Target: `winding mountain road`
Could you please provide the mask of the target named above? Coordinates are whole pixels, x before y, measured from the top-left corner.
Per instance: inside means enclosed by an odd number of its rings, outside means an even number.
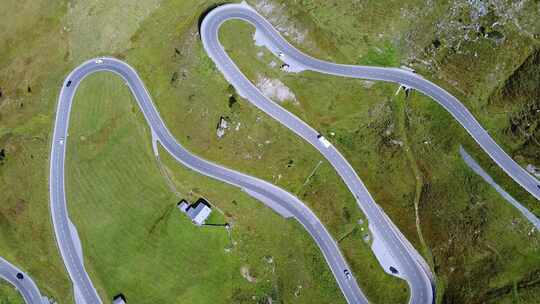
[[[255,38],[277,56],[290,65],[297,71],[308,70],[343,77],[383,81],[397,83],[416,90],[430,97],[438,103],[454,117],[473,138],[484,151],[515,181],[536,198],[540,201],[540,181],[530,174],[503,151],[461,102],[445,90],[415,73],[404,69],[338,64],[317,59],[303,53],[290,44],[266,19],[245,3],[239,4],[228,4],[220,6],[210,12],[203,21],[201,28],[201,37],[207,53],[213,60],[229,82],[247,96],[252,97],[254,87],[242,74],[220,44],[218,30],[225,21],[233,19],[243,20],[253,25],[256,29]],[[255,104],[260,108],[268,111],[268,113],[288,126],[306,125],[297,118],[288,118],[293,114],[287,113],[282,107],[266,105],[267,103]],[[316,147],[322,146],[311,140],[307,140],[314,143]]]
[[[244,75],[229,57],[219,41],[219,29],[224,22],[234,19],[246,21],[256,28],[255,39],[258,45],[263,45],[285,62],[294,70],[299,71],[307,69],[320,72],[350,77],[345,71],[344,66],[319,61],[301,53],[284,39],[265,18],[260,15],[246,3],[240,4],[227,4],[216,8],[209,12],[201,24],[201,38],[206,52],[226,78],[235,88],[238,94],[294,132],[317,149],[330,163],[340,176],[356,199],[359,206],[367,217],[373,237],[372,248],[381,265],[387,273],[398,276],[406,280],[411,292],[409,303],[432,303],[434,299],[434,281],[426,263],[376,203],[363,183],[353,168],[335,147],[326,145],[319,140],[319,133],[297,117],[263,95]],[[371,68],[367,67],[349,73],[357,78],[365,78],[372,75],[368,72]],[[397,269],[399,273],[395,274],[390,271],[391,267]]]
[[[124,79],[136,100],[151,130],[153,140],[158,142],[179,162],[192,170],[240,188],[246,193],[262,202],[273,209],[284,217],[293,217],[302,224],[318,245],[348,302],[353,303],[368,303],[354,279],[349,279],[343,271],[349,268],[335,241],[314,213],[295,196],[267,182],[226,168],[204,160],[190,153],[178,143],[166,127],[152,101],[142,81],[134,69],[122,61],[112,58],[100,58],[83,63],[68,75],[60,93],[52,142],[50,169],[50,192],[51,212],[57,243],[69,275],[74,285],[76,303],[102,303],[100,298],[85,269],[82,252],[82,247],[74,225],[70,221],[67,209],[65,189],[65,159],[68,135],[69,117],[74,96],[78,86],[85,77],[95,72],[104,71],[112,72]]]
[[[289,71],[296,72],[307,70],[338,76],[392,82],[417,90],[432,98],[451,114],[467,131],[488,155],[513,179],[536,198],[540,200],[540,182],[510,158],[496,143],[482,127],[470,112],[453,96],[443,89],[413,72],[402,69],[347,65],[328,62],[313,58],[303,53],[290,44],[265,18],[244,2],[240,4],[228,4],[219,6],[208,13],[205,17],[200,28],[202,42],[207,53],[230,84],[232,84],[240,95],[314,146],[330,162],[357,200],[358,204],[370,222],[370,229],[374,236],[373,250],[385,270],[391,274],[390,267],[398,268],[399,276],[407,280],[411,292],[410,303],[432,303],[434,299],[434,280],[426,263],[376,203],[354,170],[337,149],[319,140],[319,133],[294,115],[263,95],[244,75],[228,55],[219,40],[219,30],[222,24],[229,20],[242,20],[255,27],[254,39],[257,45],[265,47],[287,64]]]
[[[491,138],[470,113],[457,99],[441,88],[414,73],[400,69],[342,65],[318,60],[302,53],[291,45],[258,13],[246,4],[227,4],[212,10],[204,19],[201,25],[201,38],[206,52],[226,78],[244,98],[281,123],[318,149],[337,171],[357,200],[359,206],[369,220],[369,227],[373,235],[373,251],[388,274],[392,266],[398,270],[397,276],[407,280],[411,293],[409,303],[434,303],[434,280],[426,263],[376,203],[354,170],[337,149],[331,145],[327,146],[318,139],[318,132],[295,116],[267,98],[244,76],[225,51],[219,41],[219,28],[226,20],[239,19],[248,22],[256,28],[255,38],[257,43],[265,46],[289,65],[292,71],[310,70],[339,76],[395,82],[415,89],[431,97],[452,114],[494,161],[525,189],[540,199],[540,187],[538,181],[512,160]],[[101,58],[85,62],[72,71],[65,80],[59,96],[50,157],[50,193],[51,211],[57,243],[66,267],[74,286],[76,303],[102,303],[84,267],[82,248],[75,227],[69,219],[66,202],[65,187],[65,160],[70,111],[77,87],[86,76],[99,71],[113,72],[123,78],[134,96],[151,130],[153,143],[159,142],[178,162],[200,173],[238,187],[285,217],[293,217],[301,223],[319,246],[348,303],[367,303],[367,299],[358,286],[355,279],[350,279],[345,273],[349,268],[337,245],[319,219],[295,196],[269,183],[204,160],[190,153],[179,144],[166,127],[136,71],[127,64],[114,58]]]

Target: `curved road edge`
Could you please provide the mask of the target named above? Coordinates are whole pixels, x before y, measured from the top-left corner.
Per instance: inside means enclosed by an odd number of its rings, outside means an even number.
[[[0,256],[0,278],[6,281],[16,288],[23,298],[26,304],[44,304],[49,302],[42,296],[37,286],[30,276],[25,273],[21,270]]]
[[[227,81],[232,84],[240,95],[273,118],[280,122],[319,150],[333,166],[356,198],[361,209],[371,222],[370,227],[374,235],[379,237],[384,244],[378,244],[375,236],[372,248],[386,272],[390,263],[397,263],[400,267],[400,273],[396,275],[406,279],[411,289],[410,303],[429,303],[435,301],[435,279],[426,262],[375,202],[358,176],[342,155],[332,146],[318,141],[318,132],[294,115],[267,98],[247,79],[225,51],[219,40],[219,30],[222,24],[233,19],[245,21],[255,27],[254,41],[256,45],[265,47],[287,64],[289,72],[299,72],[307,70],[338,76],[393,82],[415,89],[430,97],[438,103],[458,121],[485,152],[516,182],[537,199],[540,199],[540,182],[528,173],[503,151],[459,100],[443,89],[413,72],[402,69],[337,64],[317,59],[303,53],[290,44],[266,19],[245,2],[238,4],[225,4],[217,7],[208,12],[200,27],[201,40],[208,55],[214,62]],[[386,257],[389,250],[391,257]],[[394,244],[399,240],[400,246]]]
[[[386,272],[406,280],[410,289],[409,303],[433,303],[435,298],[435,285],[434,278],[427,264],[421,256],[405,238],[380,207],[376,203],[356,172],[339,151],[332,145],[321,142],[319,133],[297,117],[271,100],[265,97],[244,75],[228,55],[219,40],[219,30],[222,24],[233,19],[245,21],[255,27],[255,40],[257,45],[266,47],[277,56],[288,64],[294,72],[308,69],[325,73],[334,73],[334,65],[329,63],[330,67],[325,66],[313,68],[308,60],[316,60],[297,50],[284,39],[268,21],[244,2],[240,4],[226,4],[213,9],[203,19],[200,29],[202,43],[208,55],[213,61],[229,83],[233,85],[239,95],[282,124],[316,148],[332,165],[351,192],[370,223],[369,227],[373,237],[372,250]],[[366,74],[361,71],[356,71],[355,78]],[[339,74],[341,76],[352,76]]]
[[[230,17],[227,19],[241,19],[254,25],[257,31],[256,35],[257,41],[266,42],[270,50],[284,61],[291,64],[293,72],[307,70],[338,76],[383,81],[397,83],[416,90],[430,97],[451,114],[465,129],[478,144],[492,159],[503,170],[517,183],[525,190],[540,201],[540,181],[534,177],[518,164],[497,144],[463,104],[458,99],[442,88],[432,82],[413,72],[404,69],[340,64],[325,61],[314,58],[298,50],[282,37],[276,29],[262,16],[243,1],[241,4],[227,4],[219,6],[209,13],[205,19],[220,19],[216,16],[209,16],[214,12],[220,12],[229,11]],[[245,16],[246,9],[250,11],[249,17]],[[279,56],[280,52],[285,56]]]
[[[50,171],[50,194],[51,212],[56,240],[66,268],[74,286],[76,303],[102,303],[100,298],[85,269],[82,254],[82,248],[68,215],[65,190],[65,160],[70,113],[74,95],[80,82],[90,74],[100,71],[107,71],[117,74],[126,82],[145,118],[152,134],[153,147],[156,141],[179,162],[194,171],[237,187],[276,211],[286,217],[293,217],[302,224],[321,250],[326,261],[348,303],[367,303],[367,299],[352,276],[347,274],[349,267],[335,242],[324,226],[312,211],[295,196],[263,180],[246,175],[204,160],[192,154],[181,146],[166,127],[141,79],[133,68],[124,62],[113,58],[99,58],[82,63],[65,78],[58,100],[57,111],[51,146]]]

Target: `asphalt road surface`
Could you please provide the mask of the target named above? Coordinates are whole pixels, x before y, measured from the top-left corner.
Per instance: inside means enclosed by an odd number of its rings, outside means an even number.
[[[238,19],[246,21],[255,26],[258,34],[264,37],[268,44],[269,49],[284,60],[301,65],[304,69],[337,76],[393,82],[415,89],[430,97],[446,109],[467,131],[487,154],[515,181],[536,198],[540,200],[540,182],[515,162],[503,151],[459,100],[437,85],[410,71],[397,68],[386,68],[337,64],[316,59],[299,51],[285,40],[271,24],[248,5],[243,4],[229,4],[221,6],[211,11],[205,18],[201,27],[203,42],[208,53],[214,60],[227,79],[243,91],[241,86],[245,86],[245,91],[253,91],[250,84],[246,83],[245,77],[240,77],[241,73],[224,51],[219,43],[217,31],[222,23],[231,19]],[[276,119],[285,119],[284,109],[274,113],[273,109],[270,113],[279,115]],[[293,127],[297,122],[282,121]],[[280,52],[284,55],[279,56]]]
[[[411,72],[399,69],[342,65],[317,60],[302,53],[289,44],[265,19],[247,5],[229,4],[213,9],[205,18],[201,26],[201,38],[207,52],[227,79],[243,97],[306,140],[319,150],[335,168],[356,198],[360,207],[368,218],[375,242],[381,246],[378,251],[374,250],[388,273],[391,265],[400,271],[397,275],[407,280],[411,292],[410,303],[432,303],[434,299],[434,284],[432,276],[425,262],[375,202],[356,173],[340,153],[331,145],[327,147],[318,140],[316,131],[299,119],[267,98],[245,77],[228,56],[219,42],[218,31],[222,23],[231,19],[241,19],[254,25],[260,40],[275,54],[295,68],[348,77],[395,82],[416,89],[431,97],[449,111],[501,168],[535,197],[540,199],[540,189],[537,181],[518,165],[497,145],[463,105],[451,95],[434,84]],[[279,188],[266,182],[201,159],[191,154],[180,145],[167,129],[137,73],[127,63],[111,58],[100,58],[83,63],[66,78],[59,97],[51,151],[50,176],[50,190],[51,210],[57,243],[74,286],[76,303],[102,303],[85,270],[81,246],[75,227],[70,223],[65,199],[64,176],[65,154],[68,137],[69,116],[74,94],[80,82],[89,74],[100,71],[114,72],[123,78],[133,94],[152,132],[153,139],[159,142],[177,161],[198,172],[238,187],[286,217],[293,217],[301,223],[319,246],[348,303],[368,303],[354,278],[348,278],[344,271],[349,269],[338,247],[328,232],[318,219],[298,198]],[[382,252],[388,257],[381,259]]]
[[[80,82],[88,75],[100,71],[114,72],[124,79],[135,98],[151,130],[153,139],[158,141],[177,161],[200,173],[238,187],[248,194],[264,203],[285,217],[293,217],[300,222],[318,245],[341,289],[349,303],[368,303],[352,274],[350,278],[343,272],[350,269],[336,243],[326,229],[312,211],[293,195],[267,182],[226,168],[204,160],[190,153],[177,142],[166,127],[153,103],[149,94],[135,70],[122,61],[112,58],[100,58],[85,62],[70,73],[64,83],[58,100],[57,113],[52,141],[50,169],[50,192],[51,212],[57,243],[67,270],[74,285],[75,300],[79,303],[102,303],[84,267],[81,245],[74,227],[70,221],[67,209],[65,193],[65,156],[68,137],[69,116],[74,95]]]
[[[380,261],[387,272],[389,265],[399,269],[399,276],[407,280],[411,291],[410,303],[432,303],[434,299],[434,284],[432,276],[425,262],[375,202],[354,170],[334,146],[328,146],[318,140],[319,133],[294,115],[267,98],[247,79],[227,54],[219,40],[219,28],[225,21],[234,19],[246,21],[255,27],[255,42],[266,47],[289,66],[290,71],[298,71],[309,70],[339,76],[393,82],[415,89],[430,97],[441,105],[458,121],[493,160],[513,179],[536,198],[540,200],[540,183],[509,157],[495,142],[465,107],[454,97],[443,89],[413,72],[402,69],[359,66],[337,64],[316,59],[301,52],[287,42],[267,20],[245,3],[222,5],[209,12],[203,21],[200,30],[202,42],[208,55],[241,96],[284,125],[318,149],[333,166],[356,198],[359,205],[369,220],[372,233],[382,241],[383,251],[390,253],[392,266]],[[380,255],[380,251],[374,250],[376,255]]]
[[[25,303],[30,304],[42,304],[47,303],[40,293],[39,289],[32,279],[25,273],[4,259],[0,257],[0,278],[8,282],[17,289],[24,299]]]
[[[407,281],[411,292],[409,303],[432,303],[434,299],[434,282],[428,266],[422,258],[410,244],[375,202],[355,171],[337,149],[331,145],[327,147],[318,138],[319,133],[297,117],[263,95],[243,74],[227,54],[219,41],[219,28],[226,20],[237,19],[246,21],[255,26],[259,42],[263,41],[266,47],[283,60],[292,66],[333,74],[350,77],[348,74],[342,74],[343,68],[338,65],[322,62],[301,53],[283,39],[273,26],[254,10],[246,4],[227,4],[212,10],[203,20],[200,31],[203,44],[207,53],[225,77],[236,89],[238,93],[257,107],[287,127],[319,150],[332,165],[353,194],[369,222],[374,241],[381,245],[372,247],[376,256],[387,255],[389,258],[379,259],[385,271],[391,274],[390,267],[397,269],[400,277]],[[359,78],[366,75],[366,71],[362,69],[349,74]],[[362,280],[369,280],[369,278],[358,278]]]

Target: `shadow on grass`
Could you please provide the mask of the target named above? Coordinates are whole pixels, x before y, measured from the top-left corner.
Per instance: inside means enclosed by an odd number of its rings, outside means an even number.
[[[204,19],[211,11],[218,7],[223,5],[233,3],[231,2],[218,2],[220,3],[213,4],[204,10],[201,14],[198,19],[198,23],[199,39],[201,36],[201,26]]]

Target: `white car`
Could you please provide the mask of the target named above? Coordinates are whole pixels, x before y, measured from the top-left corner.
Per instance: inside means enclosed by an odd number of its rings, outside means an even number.
[[[283,52],[279,51],[281,52],[278,52],[278,56],[281,58],[283,58],[285,56]]]
[[[59,139],[59,144],[62,145],[64,144],[64,138],[63,137]]]
[[[331,144],[326,138],[319,134],[317,137],[320,142],[322,143],[325,148],[328,148],[332,145]]]
[[[99,64],[103,63],[103,60],[102,59],[99,59],[95,60],[96,65],[97,64]]]
[[[349,280],[353,277],[352,276],[349,270],[347,269],[345,269],[344,272],[346,279]]]

